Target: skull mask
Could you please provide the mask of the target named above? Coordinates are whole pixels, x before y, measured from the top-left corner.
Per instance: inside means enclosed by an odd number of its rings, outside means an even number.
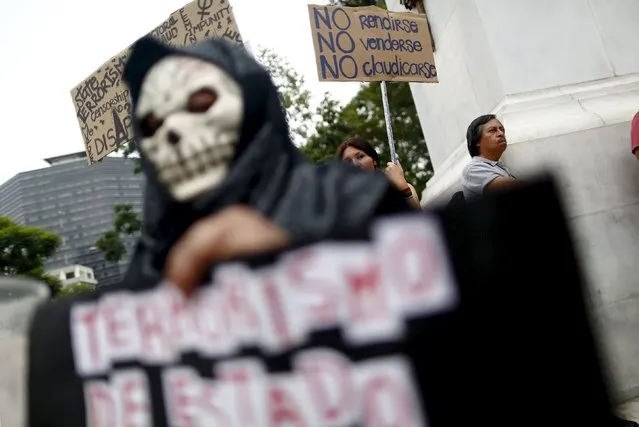
[[[140,150],[157,171],[158,179],[175,199],[182,202],[191,200],[219,185],[225,177],[235,154],[236,146],[240,136],[244,109],[242,89],[229,75],[213,64],[195,58],[183,56],[168,56],[154,65],[144,79],[136,112],[136,116],[141,135]]]

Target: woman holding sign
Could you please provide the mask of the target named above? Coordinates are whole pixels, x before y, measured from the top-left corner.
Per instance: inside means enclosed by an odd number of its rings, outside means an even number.
[[[349,162],[363,169],[373,171],[380,169],[380,162],[379,155],[371,144],[367,141],[356,138],[349,138],[339,145],[337,152],[337,157],[342,160]],[[420,201],[414,186],[406,181],[402,167],[399,163],[388,162],[385,171],[386,175],[393,185],[405,195],[407,199],[414,208],[420,209]]]

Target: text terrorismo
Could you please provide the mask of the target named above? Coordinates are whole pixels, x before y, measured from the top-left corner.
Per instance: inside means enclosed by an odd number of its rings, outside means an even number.
[[[422,218],[387,222],[377,229],[375,244],[321,244],[290,254],[272,268],[255,270],[236,264],[218,269],[213,278],[213,285],[202,290],[195,298],[188,300],[167,284],[145,293],[113,293],[94,303],[84,303],[75,307],[72,314],[72,329],[76,370],[85,378],[109,374],[115,362],[136,360],[149,365],[169,366],[162,375],[167,417],[180,425],[184,417],[197,417],[196,425],[270,425],[281,425],[286,422],[304,426],[351,425],[358,420],[367,425],[385,425],[419,426],[423,424],[410,367],[401,355],[372,359],[354,364],[335,350],[316,348],[296,353],[293,362],[294,371],[286,374],[268,374],[258,359],[236,359],[215,364],[215,379],[203,379],[191,368],[177,365],[183,353],[194,352],[213,359],[227,360],[244,347],[257,346],[272,356],[308,343],[313,332],[330,329],[342,329],[344,341],[351,346],[402,339],[405,318],[427,315],[449,309],[454,302],[455,292],[436,223]],[[86,401],[92,426],[151,425],[141,421],[137,424],[121,424],[125,418],[133,416],[150,420],[148,382],[143,370],[129,369],[112,372],[109,381],[90,379],[85,384]],[[249,422],[244,417],[250,416],[259,421]]]

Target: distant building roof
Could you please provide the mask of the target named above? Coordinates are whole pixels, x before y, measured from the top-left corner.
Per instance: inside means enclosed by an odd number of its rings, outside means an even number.
[[[48,163],[52,166],[77,160],[86,159],[86,153],[87,152],[83,151],[73,153],[44,159]]]

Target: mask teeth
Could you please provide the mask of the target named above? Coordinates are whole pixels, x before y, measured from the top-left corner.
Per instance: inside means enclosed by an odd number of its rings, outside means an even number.
[[[234,151],[234,144],[225,144],[212,147],[205,151],[188,159],[181,159],[181,161],[177,162],[162,169],[160,176],[163,181],[174,185],[193,178],[204,173],[210,168],[218,167],[221,165],[228,165],[232,158]]]

